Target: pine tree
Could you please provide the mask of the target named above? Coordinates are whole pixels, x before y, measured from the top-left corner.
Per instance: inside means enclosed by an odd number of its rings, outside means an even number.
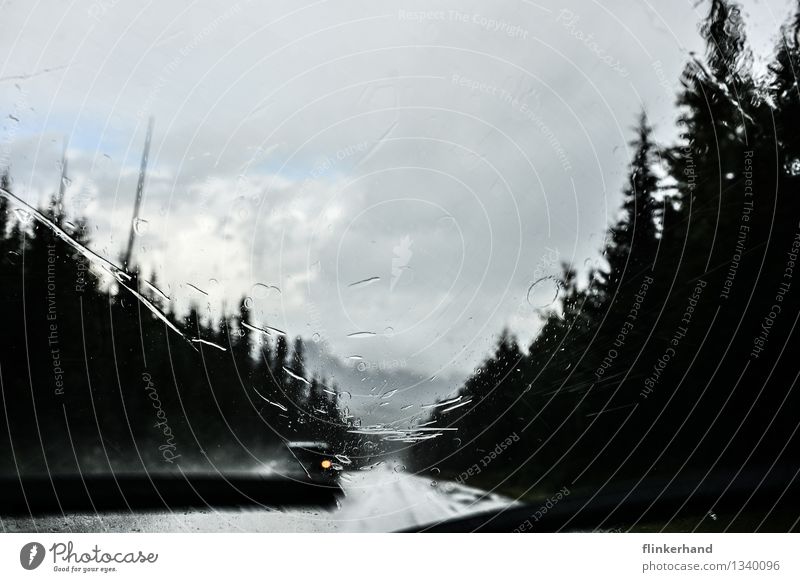
[[[769,87],[769,95],[775,105],[775,118],[778,134],[779,145],[782,152],[781,161],[784,174],[793,179],[800,180],[800,134],[796,131],[800,124],[800,8],[799,5],[792,20],[784,25],[781,30],[781,38],[778,44],[774,61],[769,67],[771,75]]]
[[[657,221],[658,205],[655,197],[659,190],[659,180],[653,169],[656,162],[656,147],[652,139],[652,128],[648,125],[646,114],[642,112],[636,132],[636,139],[630,144],[634,149],[627,185],[623,193],[622,216],[610,230],[611,233],[605,254],[608,266],[609,293],[614,293],[618,284],[626,277],[630,280],[637,280],[644,273],[652,269],[658,244],[657,235]]]
[[[683,232],[676,224],[687,221],[690,236],[706,241],[706,250],[692,253],[683,264],[697,276],[724,259],[730,250],[720,250],[719,241],[731,234],[730,213],[722,212],[722,208],[736,203],[736,181],[741,178],[741,170],[749,136],[754,130],[754,105],[759,101],[751,70],[752,58],[747,46],[739,5],[728,0],[711,0],[709,12],[701,27],[701,34],[706,42],[705,62],[695,57],[686,66],[681,79],[683,87],[677,100],[680,110],[679,125],[682,135],[681,143],[669,151],[670,175],[675,184],[676,199],[680,202],[681,214],[679,222],[673,218],[667,226],[667,250],[683,247],[678,237]]]

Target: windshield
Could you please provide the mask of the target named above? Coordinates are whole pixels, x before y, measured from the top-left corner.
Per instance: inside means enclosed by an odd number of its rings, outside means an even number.
[[[795,78],[800,16],[783,0],[675,2],[438,2],[434,6],[348,1],[299,4],[292,2],[147,5],[109,1],[5,5],[0,78],[0,272],[2,305],[0,477],[21,490],[2,527],[13,530],[103,528],[130,530],[387,531],[418,527],[475,513],[526,510],[508,529],[530,530],[556,507],[571,515],[599,501],[631,511],[557,526],[584,530],[786,530],[796,526],[797,512],[782,511],[797,423],[796,362],[798,214],[800,96]],[[247,513],[223,494],[186,515],[160,494],[180,480],[201,477],[263,491]],[[50,522],[29,518],[39,494],[25,496],[26,481],[50,501]],[[130,502],[125,483],[144,483],[163,502]],[[108,487],[122,493],[103,519],[95,501]],[[249,479],[289,484],[273,496]],[[659,514],[647,513],[663,498],[680,500]],[[289,501],[296,507],[277,514],[260,510]]]

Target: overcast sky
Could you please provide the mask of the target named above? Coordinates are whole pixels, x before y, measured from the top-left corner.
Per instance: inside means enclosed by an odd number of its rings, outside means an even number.
[[[538,308],[551,302],[554,290],[545,282],[528,292],[535,280],[557,273],[562,260],[581,268],[597,258],[605,228],[615,215],[630,153],[627,146],[638,112],[645,107],[664,141],[674,132],[674,95],[687,53],[700,47],[696,24],[708,5],[684,0],[428,2],[341,1],[333,2],[95,2],[3,2],[0,79],[3,112],[0,163],[11,168],[16,194],[38,205],[57,188],[62,147],[68,142],[69,174],[67,212],[90,218],[93,250],[117,262],[128,233],[137,174],[148,116],[156,118],[151,158],[135,256],[145,273],[155,272],[165,291],[181,306],[193,301],[218,315],[221,304],[248,295],[257,321],[303,336],[342,358],[358,355],[369,370],[400,369],[422,377],[459,378],[481,360],[505,325],[527,343],[539,328]],[[793,3],[788,0],[759,0],[744,5],[752,45],[760,56],[767,52]]]

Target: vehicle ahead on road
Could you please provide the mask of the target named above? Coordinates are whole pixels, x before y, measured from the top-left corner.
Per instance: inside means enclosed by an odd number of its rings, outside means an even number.
[[[285,444],[291,454],[300,466],[307,477],[313,482],[324,484],[337,484],[339,474],[342,469],[341,465],[331,452],[331,446],[325,441],[289,441]]]

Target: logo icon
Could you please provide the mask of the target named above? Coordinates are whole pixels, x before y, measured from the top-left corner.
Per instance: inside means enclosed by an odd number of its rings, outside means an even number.
[[[41,565],[45,557],[45,549],[43,545],[37,542],[30,542],[23,546],[20,552],[20,562],[23,568],[27,570],[32,570]]]

